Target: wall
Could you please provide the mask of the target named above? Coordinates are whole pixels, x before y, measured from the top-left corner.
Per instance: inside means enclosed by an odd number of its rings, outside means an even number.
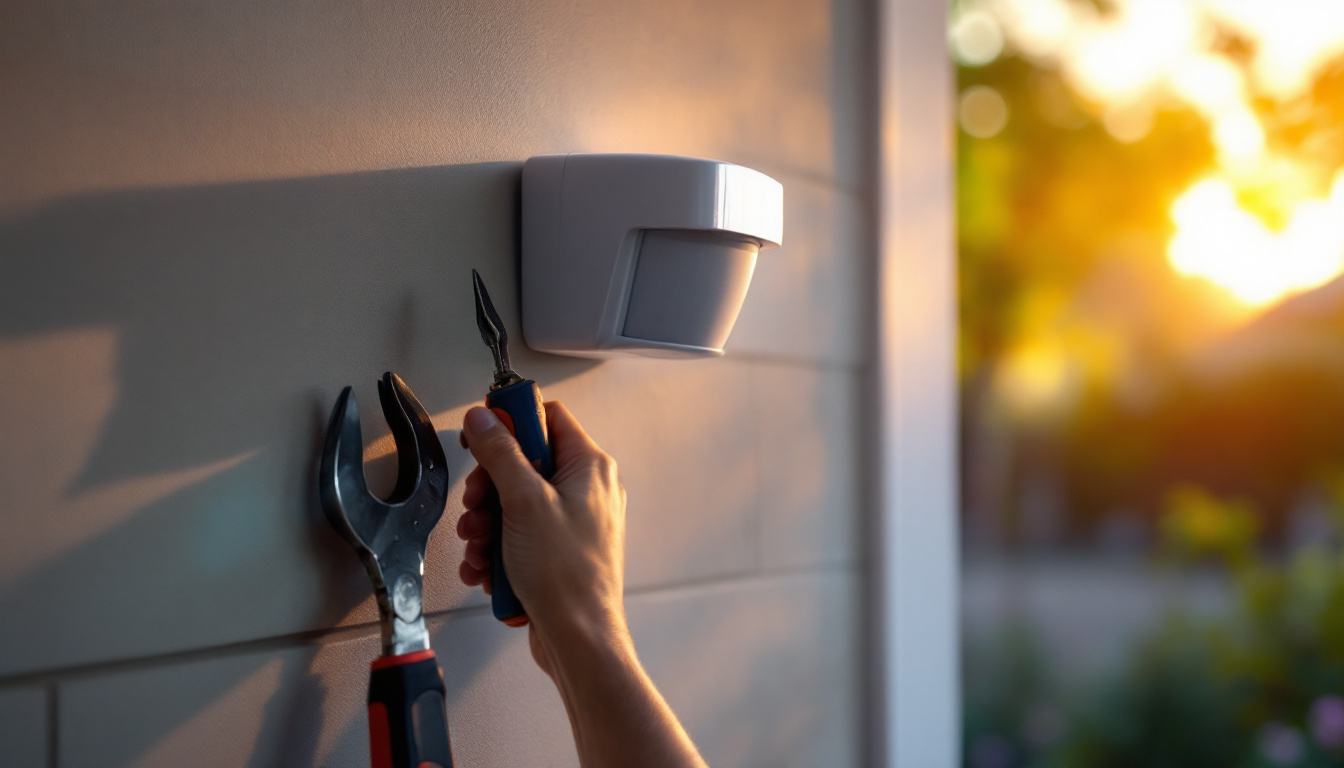
[[[551,685],[529,660],[525,635],[492,621],[484,598],[455,582],[461,544],[450,531],[470,457],[456,445],[462,413],[485,394],[491,363],[474,326],[468,268],[480,270],[514,329],[519,163],[530,155],[566,151],[660,151],[735,161],[775,176],[786,186],[786,246],[764,255],[726,358],[696,362],[627,359],[596,364],[515,350],[515,365],[568,405],[619,462],[630,499],[627,604],[641,657],[713,766],[844,766],[862,761],[859,550],[866,486],[858,453],[869,437],[860,401],[869,383],[871,248],[868,87],[870,10],[859,0],[632,2],[588,3],[204,3],[8,4],[0,21],[0,620],[0,762],[7,766],[359,766],[368,764],[363,708],[368,662],[378,653],[376,614],[359,561],[327,525],[314,499],[314,464],[330,405],[346,383],[363,399],[370,475],[386,490],[392,457],[371,384],[385,369],[400,372],[430,409],[450,456],[454,497],[429,551],[426,605],[448,686],[451,727],[459,766],[574,765],[567,720]]]

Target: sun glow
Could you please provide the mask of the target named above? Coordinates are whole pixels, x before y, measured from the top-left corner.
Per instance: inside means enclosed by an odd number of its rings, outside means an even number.
[[[1242,206],[1231,183],[1217,176],[1199,181],[1174,201],[1170,211],[1177,230],[1168,247],[1168,258],[1174,269],[1182,275],[1204,278],[1224,288],[1240,300],[1251,305],[1264,305],[1292,293],[1316,287],[1344,272],[1344,171],[1337,175],[1328,198],[1302,200],[1293,207],[1284,227],[1277,231]]]
[[[1286,159],[1268,138],[1262,113],[1266,104],[1282,107],[1298,101],[1309,106],[1313,79],[1344,53],[1344,2],[1305,0],[1112,0],[1102,6],[1076,0],[964,0],[953,13],[953,48],[960,61],[981,67],[1003,52],[1024,56],[1059,72],[1072,91],[1091,104],[1096,121],[1120,143],[1135,143],[1150,135],[1158,110],[1189,108],[1204,120],[1216,158],[1214,167],[1176,199],[1169,210],[1177,229],[1167,248],[1168,261],[1179,274],[1207,279],[1248,305],[1259,306],[1320,285],[1344,273],[1344,170],[1325,196],[1305,181],[1317,177]],[[1230,35],[1246,43],[1245,55],[1231,55],[1223,44]],[[966,131],[973,136],[993,136],[1001,125],[990,131]]]

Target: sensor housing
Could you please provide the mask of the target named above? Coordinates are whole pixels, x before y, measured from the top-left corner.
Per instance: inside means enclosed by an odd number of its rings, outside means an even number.
[[[623,353],[659,357],[721,356],[748,289],[759,251],[782,243],[783,187],[761,172],[728,163],[677,156],[638,154],[570,154],[535,156],[525,162],[522,177],[521,317],[524,340],[533,350],[581,357],[607,357]]]

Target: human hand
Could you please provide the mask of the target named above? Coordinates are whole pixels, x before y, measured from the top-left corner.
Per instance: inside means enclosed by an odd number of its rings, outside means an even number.
[[[587,768],[623,768],[632,764],[653,768],[706,768],[703,759],[636,657],[623,610],[624,533],[626,498],[614,460],[597,446],[563,405],[553,402],[543,404],[556,470],[550,483],[542,478],[523,454],[515,438],[489,409],[474,407],[465,414],[462,439],[480,464],[467,477],[463,500],[466,510],[458,521],[457,532],[467,543],[459,573],[463,583],[490,591],[490,496],[497,492],[503,512],[503,555],[511,585],[530,617],[529,638],[533,659],[554,680],[570,719],[581,764]]]
[[[577,631],[587,638],[604,637],[616,643],[628,637],[623,607],[624,532],[626,497],[613,459],[596,445],[562,403],[550,402],[544,405],[556,470],[550,483],[543,479],[524,456],[515,438],[491,411],[477,406],[465,414],[462,437],[479,464],[467,476],[463,498],[465,511],[457,523],[457,534],[467,542],[459,572],[462,583],[490,590],[490,496],[496,492],[503,511],[503,556],[512,587],[528,613],[533,654],[541,668],[552,675],[556,645]]]

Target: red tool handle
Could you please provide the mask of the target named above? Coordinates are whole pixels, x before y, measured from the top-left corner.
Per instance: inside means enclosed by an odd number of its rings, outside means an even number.
[[[453,768],[448,730],[443,678],[432,649],[402,655],[381,657],[372,662],[368,700],[371,758],[371,768]]]

